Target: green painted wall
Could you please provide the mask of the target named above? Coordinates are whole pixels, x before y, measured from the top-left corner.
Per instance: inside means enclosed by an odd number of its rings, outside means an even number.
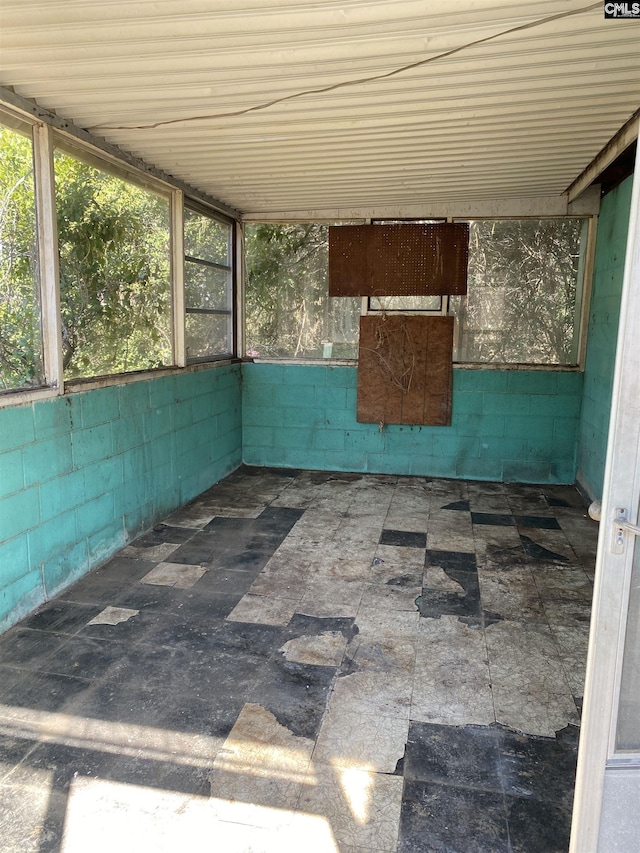
[[[251,465],[292,467],[542,483],[573,483],[575,478],[575,454],[582,388],[582,374],[575,372],[454,369],[452,425],[448,427],[413,427],[388,425],[381,431],[376,425],[356,423],[356,368],[271,364],[244,364],[243,369],[243,461]]]
[[[631,198],[632,178],[630,177],[603,199],[599,218],[584,380],[583,403],[580,423],[578,445],[577,479],[581,487],[593,499],[601,499],[607,442],[620,305]]]
[[[0,630],[9,626],[112,554],[116,550],[178,506],[190,500],[241,464],[241,420],[240,365],[235,365],[97,389],[28,405],[0,408]]]

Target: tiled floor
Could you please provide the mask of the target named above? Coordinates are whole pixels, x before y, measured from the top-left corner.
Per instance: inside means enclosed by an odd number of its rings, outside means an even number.
[[[242,468],[0,638],[0,847],[4,853],[126,851],[317,852],[560,853],[567,849],[597,528],[574,489],[379,476],[280,471]]]

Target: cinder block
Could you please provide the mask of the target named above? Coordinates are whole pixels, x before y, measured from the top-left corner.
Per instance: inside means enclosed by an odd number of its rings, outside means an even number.
[[[325,456],[324,451],[295,448],[284,448],[284,463],[285,467],[303,468],[314,470],[324,470],[325,464]]]
[[[86,500],[84,471],[79,470],[51,480],[41,485],[40,490],[40,504],[42,521],[45,522],[63,513],[80,505]]]
[[[454,394],[459,391],[482,392],[505,392],[508,387],[508,381],[509,373],[507,370],[495,369],[473,369],[457,368],[453,370],[453,390]]]
[[[127,538],[125,535],[124,527],[122,518],[119,518],[106,527],[89,538],[87,542],[88,550],[88,558],[89,564],[93,566],[107,559],[126,544]]]
[[[253,406],[273,407],[274,403],[274,386],[270,385],[249,385],[243,384],[242,393],[242,402],[243,408]]]
[[[67,433],[71,430],[72,396],[61,396],[33,404],[33,413],[36,439],[40,440]],[[0,414],[0,423],[2,416]]]
[[[502,459],[465,456],[456,461],[456,477],[484,480],[500,480],[502,476]]]
[[[530,414],[531,408],[531,396],[526,394],[500,393],[487,392],[483,396],[483,414],[506,415],[526,415]],[[538,401],[541,397],[536,397],[536,410],[538,407]]]
[[[88,537],[110,524],[114,521],[114,496],[112,491],[84,504],[76,509],[76,534],[78,539],[83,539]]]
[[[57,594],[79,579],[91,569],[88,558],[87,541],[83,540],[61,554],[45,562],[42,568],[46,597],[49,598]]]
[[[72,459],[71,436],[67,434],[26,445],[23,451],[23,457],[25,484],[28,486],[34,483],[43,483],[72,469]]]
[[[20,490],[24,485],[24,476],[22,450],[17,449],[0,454],[0,498]]]
[[[72,440],[72,450],[74,466],[78,468],[83,467],[111,455],[113,451],[112,434],[112,424],[103,424],[89,429],[73,431]]]
[[[113,440],[113,452],[118,453],[130,450],[132,448],[143,444],[145,440],[144,429],[144,419],[139,415],[135,415],[130,417],[123,417],[111,423],[111,427]],[[104,453],[105,457],[111,454]]]
[[[29,572],[12,583],[0,589],[0,632],[9,628],[31,612],[46,599],[42,579],[42,574],[39,568]]]
[[[327,367],[326,380],[326,384],[331,387],[342,387],[354,389],[357,387],[357,368],[348,366]]]
[[[149,396],[149,387],[151,383],[148,381],[138,381],[118,386],[119,404],[119,410],[120,416],[124,418],[143,413],[148,411],[150,407]]]
[[[537,394],[557,394],[558,372],[545,370],[511,370],[508,376],[508,391],[514,393]]]
[[[28,553],[28,538],[25,533],[16,537],[12,538],[0,543],[0,565],[2,569],[0,585],[3,587],[7,586],[19,578],[28,573],[30,567]]]
[[[22,490],[0,500],[0,542],[28,531],[40,523],[39,498],[39,490],[36,486],[28,489]]]
[[[116,420],[120,414],[120,398],[118,385],[92,390],[78,395],[80,399],[82,428],[86,428]]]
[[[550,480],[550,465],[548,461],[513,460],[508,460],[503,463],[503,478],[504,482],[543,483],[548,483]]]
[[[35,432],[33,410],[31,405],[25,406],[13,406],[0,408],[0,451],[6,451],[21,447],[35,439]]]
[[[483,408],[483,394],[480,392],[470,392],[459,390],[461,391],[454,391],[452,398],[452,413],[453,417],[466,414],[481,413]]]
[[[29,532],[29,549],[31,566],[35,566],[46,561],[63,552],[77,543],[75,515],[75,510],[69,510],[42,524]]]
[[[346,407],[346,388],[321,386],[316,386],[315,391],[315,402],[318,407],[325,408],[329,407],[334,408],[342,408]]]
[[[315,387],[312,385],[292,384],[288,383],[280,386],[273,386],[273,401],[275,406],[296,407],[294,408],[307,407],[312,408],[316,406],[315,397]]]
[[[176,376],[167,376],[160,378],[154,379],[150,381],[148,389],[149,397],[149,403],[152,410],[158,408],[170,407],[174,404],[176,399],[175,384]]]

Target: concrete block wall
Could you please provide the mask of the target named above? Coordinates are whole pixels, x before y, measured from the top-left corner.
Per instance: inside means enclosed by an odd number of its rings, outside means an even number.
[[[101,388],[26,405],[0,409],[0,630],[9,626],[102,561],[141,532],[236,468],[241,462],[241,416],[240,365],[235,365]]]
[[[603,198],[599,220],[588,333],[582,409],[578,445],[577,479],[582,489],[593,499],[601,499],[602,492],[612,393],[613,378],[626,247],[631,201],[632,177],[630,177]]]
[[[276,466],[541,483],[573,483],[575,478],[576,444],[582,393],[582,373],[561,371],[454,369],[452,420],[451,427],[436,427],[363,424],[356,422],[357,368],[282,364],[244,364],[243,369],[243,461],[249,465]]]

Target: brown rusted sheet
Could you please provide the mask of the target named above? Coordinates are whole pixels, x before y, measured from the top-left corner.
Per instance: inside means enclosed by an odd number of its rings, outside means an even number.
[[[361,317],[358,375],[357,420],[365,423],[423,425],[449,425],[451,421],[453,317],[404,315],[370,316]]]
[[[366,296],[463,295],[467,292],[467,273],[469,228],[467,223],[411,224],[333,226],[329,227],[329,296]]]

